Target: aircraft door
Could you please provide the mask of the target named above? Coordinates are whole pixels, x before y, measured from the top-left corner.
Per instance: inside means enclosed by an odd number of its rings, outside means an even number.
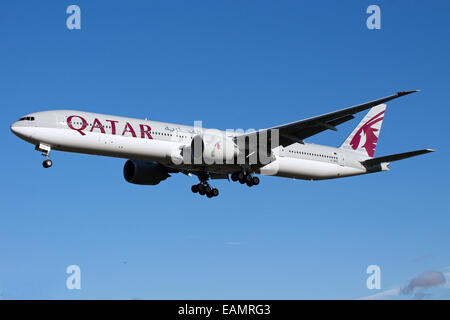
[[[346,165],[345,164],[345,156],[343,152],[338,152],[338,164],[342,166]]]

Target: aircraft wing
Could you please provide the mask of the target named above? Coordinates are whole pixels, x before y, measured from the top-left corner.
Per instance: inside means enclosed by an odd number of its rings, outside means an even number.
[[[389,101],[418,91],[419,90],[404,91],[379,99],[339,110],[321,115],[290,123],[241,135],[235,137],[236,142],[246,137],[254,138],[255,135],[259,137],[263,133],[267,135],[269,141],[273,135],[272,130],[277,129],[279,134],[279,145],[286,146],[295,143],[303,143],[303,140],[314,135],[326,130],[337,130],[336,126],[354,118],[353,115],[360,112]],[[278,147],[272,143],[272,148]]]

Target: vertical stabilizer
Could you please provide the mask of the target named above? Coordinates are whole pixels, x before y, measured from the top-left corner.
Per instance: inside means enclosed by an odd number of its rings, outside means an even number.
[[[373,157],[379,136],[381,130],[382,122],[384,118],[386,108],[386,104],[381,104],[372,108],[371,108],[367,114],[353,131],[347,138],[340,148],[357,152],[369,157]]]

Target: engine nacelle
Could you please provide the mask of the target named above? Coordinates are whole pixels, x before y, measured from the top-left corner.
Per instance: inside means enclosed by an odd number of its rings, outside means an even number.
[[[123,171],[124,177],[126,181],[133,184],[146,185],[156,185],[170,176],[167,168],[156,162],[150,162],[134,160],[127,160],[124,166]]]
[[[203,135],[197,135],[193,137],[190,148],[191,152],[191,158],[194,164],[222,164],[232,160],[239,155],[239,149],[232,139],[219,134],[208,134],[204,133]]]

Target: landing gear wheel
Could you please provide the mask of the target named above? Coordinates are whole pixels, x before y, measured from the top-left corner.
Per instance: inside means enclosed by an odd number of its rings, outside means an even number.
[[[48,168],[52,166],[52,161],[49,159],[45,159],[47,160],[44,160],[42,164],[44,168]]]
[[[197,185],[193,185],[191,188],[192,192],[197,193],[197,192],[201,195],[205,195],[209,198],[216,197],[219,193],[219,192],[216,188],[212,188],[209,184],[208,181],[210,177],[210,173],[204,172],[197,175],[200,181]],[[237,177],[237,173],[235,173],[233,177]]]
[[[237,173],[233,173],[232,175],[231,173],[231,180],[234,182],[238,181],[239,178]]]
[[[246,183],[248,187],[252,187],[253,185],[253,184],[252,180],[247,180]]]
[[[260,183],[260,179],[257,177],[252,177],[252,185],[256,186],[257,185]]]
[[[206,194],[208,198],[210,198],[215,197],[219,195],[219,192],[217,188],[214,188],[210,190],[211,191],[206,193]]]

